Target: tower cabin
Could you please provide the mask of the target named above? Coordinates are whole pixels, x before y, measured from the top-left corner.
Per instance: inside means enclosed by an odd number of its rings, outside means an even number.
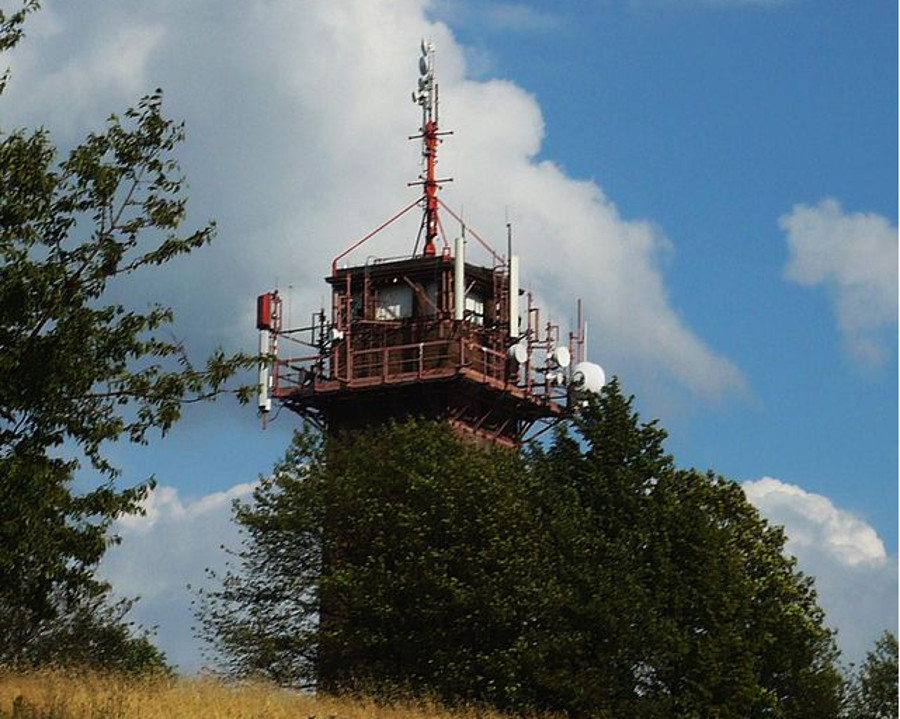
[[[258,297],[257,326],[260,333],[260,355],[269,358],[260,365],[259,406],[265,420],[274,400],[329,432],[352,430],[413,416],[445,421],[461,431],[508,446],[518,446],[536,422],[551,422],[563,415],[579,388],[597,385],[599,366],[584,362],[584,333],[579,302],[578,330],[562,345],[559,326],[549,323],[541,327],[539,311],[519,286],[517,257],[500,255],[470,229],[469,233],[486,251],[490,261],[483,265],[466,261],[466,229],[457,215],[436,196],[441,182],[434,175],[439,141],[433,46],[423,41],[418,92],[412,95],[424,112],[420,134],[410,139],[422,139],[425,169],[417,184],[423,187],[422,195],[383,225],[334,258],[327,281],[331,296],[330,312],[321,309],[304,328],[283,327],[282,297],[275,290]],[[404,258],[370,259],[360,265],[340,264],[349,254],[416,206],[424,212],[413,255]],[[451,245],[442,235],[439,208],[460,222],[461,234]]]

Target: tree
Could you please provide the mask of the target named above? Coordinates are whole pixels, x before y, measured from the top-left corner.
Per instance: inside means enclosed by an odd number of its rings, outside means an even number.
[[[152,429],[165,433],[179,417],[182,403],[212,397],[224,390],[226,381],[250,359],[217,351],[200,369],[192,366],[181,343],[161,335],[173,319],[171,311],[160,304],[142,313],[108,299],[110,286],[135,273],[150,270],[210,242],[215,231],[212,224],[182,237],[177,231],[185,213],[184,182],[172,153],[183,138],[183,127],[162,116],[162,93],[157,90],[121,116],[111,116],[102,132],[93,133],[60,161],[46,130],[0,130],[0,374],[5,380],[0,386],[0,614],[5,628],[0,639],[0,666],[65,660],[58,648],[72,644],[63,640],[93,616],[98,632],[119,625],[120,615],[103,601],[110,590],[93,573],[109,542],[110,523],[123,514],[137,512],[153,482],[120,490],[115,481],[120,472],[103,456],[107,444],[123,438],[141,444]],[[0,11],[0,51],[18,43],[25,16],[39,5],[31,0],[13,15]],[[72,488],[77,470],[93,471],[95,488],[79,493]]]
[[[48,622],[43,629],[28,645],[28,662],[18,662],[18,667],[25,668],[37,664],[48,664],[132,674],[165,673],[171,672],[165,656],[153,643],[150,632],[138,628],[126,618],[135,600],[127,599],[111,602],[106,591],[84,592],[71,601],[58,596],[59,610],[53,622]]]
[[[896,719],[898,715],[898,645],[896,636],[886,630],[881,637],[877,640],[873,651],[869,652],[851,686],[846,715],[849,719]]]
[[[797,572],[794,559],[784,556],[785,533],[763,521],[737,484],[716,475],[677,468],[663,446],[666,433],[654,422],[644,424],[614,381],[568,425],[560,426],[552,442],[520,454],[466,442],[444,426],[423,422],[397,424],[318,442],[310,435],[300,435],[272,476],[262,478],[250,504],[238,504],[235,516],[246,537],[220,587],[201,597],[202,634],[221,652],[227,671],[261,674],[290,685],[311,681],[328,690],[357,682],[381,692],[396,686],[449,700],[481,700],[509,710],[539,709],[584,716],[834,717],[838,713],[842,688],[833,636],[824,625],[811,580]]]
[[[644,425],[615,380],[573,421],[574,436],[562,427],[548,448],[535,448],[531,464],[558,496],[576,496],[576,508],[562,501],[564,516],[551,522],[563,586],[569,589],[554,630],[556,653],[546,661],[541,684],[545,705],[584,716],[709,716],[732,717],[773,716],[834,716],[838,713],[841,684],[832,634],[824,625],[811,580],[797,572],[795,559],[783,556],[785,533],[768,525],[751,506],[738,485],[714,474],[678,469],[663,448],[666,433],[653,422]]]
[[[503,707],[520,707],[533,703],[526,668],[534,663],[530,645],[536,638],[540,609],[552,591],[553,572],[534,511],[529,478],[516,454],[506,449],[480,447],[439,423],[413,420],[318,442],[308,434],[297,434],[290,450],[271,476],[261,478],[250,503],[237,505],[236,518],[247,538],[220,587],[201,597],[201,632],[222,654],[226,669],[237,674],[259,673],[285,684],[302,685],[315,681],[320,689],[361,687],[381,693],[395,690],[423,692],[447,701],[477,700]]]
[[[195,612],[200,624],[196,632],[216,650],[214,659],[226,673],[236,676],[262,676],[283,686],[310,687],[316,680],[316,642],[318,627],[318,607],[322,569],[324,477],[319,469],[323,453],[319,439],[308,432],[297,432],[284,457],[269,475],[261,476],[250,503],[234,502],[234,518],[244,537],[241,551],[229,551],[233,557],[223,578],[210,571],[211,579],[221,582],[221,587],[207,592],[199,591]]]

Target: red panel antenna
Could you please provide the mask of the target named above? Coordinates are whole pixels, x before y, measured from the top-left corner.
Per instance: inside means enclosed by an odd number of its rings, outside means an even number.
[[[266,293],[258,296],[257,301],[257,330],[268,330],[272,329],[272,315],[271,311],[272,305],[272,297],[271,293]]]

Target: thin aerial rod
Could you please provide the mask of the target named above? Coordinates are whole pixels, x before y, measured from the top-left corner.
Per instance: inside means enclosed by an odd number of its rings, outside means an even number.
[[[335,257],[332,262],[332,274],[336,273],[338,261],[367,241],[373,236],[398,219],[407,212],[419,204],[419,199],[416,199],[378,227],[366,235],[340,254]]]
[[[497,264],[505,265],[504,258],[495,251],[491,245],[484,240],[470,225],[466,225],[468,232],[490,253]],[[464,224],[462,218],[456,213],[445,203],[438,198],[439,205],[449,213],[459,224]]]

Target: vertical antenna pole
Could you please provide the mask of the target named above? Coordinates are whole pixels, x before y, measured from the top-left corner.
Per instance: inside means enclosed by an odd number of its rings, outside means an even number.
[[[511,255],[509,259],[509,335],[511,339],[517,339],[519,334],[519,257]]]
[[[576,333],[570,333],[570,341],[573,345],[571,348],[573,356],[575,359],[576,363],[584,361],[584,341],[583,328],[582,305],[582,300],[579,296],[577,300]]]
[[[438,185],[435,176],[436,154],[438,142],[437,86],[434,79],[434,45],[423,39],[421,45],[421,55],[419,59],[419,71],[418,90],[413,93],[413,100],[422,107],[422,125],[420,130],[423,143],[423,153],[426,163],[426,167],[422,183],[424,187],[425,221],[425,242],[423,252],[424,257],[436,255],[435,242],[439,230],[437,213],[438,209],[437,191]]]
[[[270,293],[266,293],[257,297],[257,327],[259,335],[258,353],[259,357],[258,376],[258,400],[257,405],[264,418],[271,408],[271,402],[269,396],[269,374],[270,334],[272,327],[272,297]]]
[[[457,237],[455,241],[454,274],[454,320],[463,320],[465,312],[465,237]]]
[[[269,361],[268,356],[270,352],[270,329],[261,329],[259,332],[259,345],[258,350],[260,358],[258,370],[258,407],[264,418],[271,408],[271,401],[269,395]]]
[[[437,183],[435,179],[436,150],[437,146],[437,125],[434,120],[428,119],[424,127],[424,139],[426,163],[425,192],[426,235],[423,253],[426,256],[434,256],[436,252],[435,241],[438,233],[437,200]]]

